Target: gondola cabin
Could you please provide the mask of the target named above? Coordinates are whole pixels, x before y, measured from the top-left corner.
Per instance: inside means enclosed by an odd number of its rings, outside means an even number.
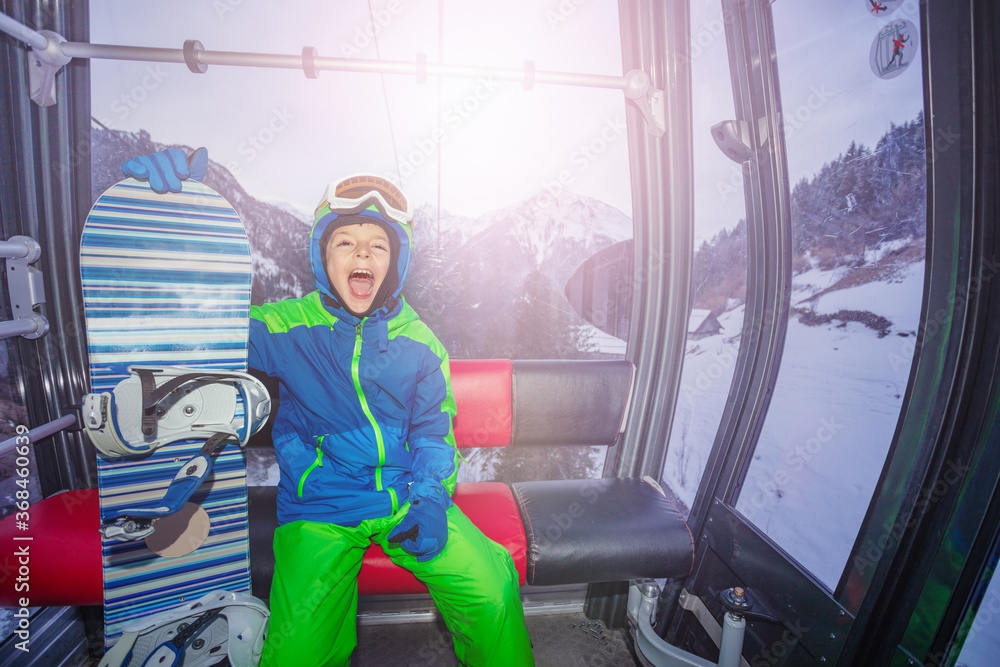
[[[1000,640],[994,572],[1000,553],[1000,239],[999,6],[986,0],[934,3],[915,0],[650,0],[477,3],[383,0],[276,5],[224,0],[156,5],[92,2],[13,1],[0,4],[0,305],[0,662],[6,665],[138,665],[169,653],[174,663],[256,665],[266,636],[281,492],[274,416],[290,398],[287,385],[247,368],[247,314],[252,307],[313,293],[309,230],[326,184],[353,173],[380,174],[406,195],[413,255],[400,295],[447,349],[452,432],[461,460],[449,499],[511,559],[535,662],[540,665],[993,665]],[[457,664],[453,639],[424,584],[373,544],[359,565],[356,664]],[[187,156],[207,148],[182,197],[124,180],[123,162],[172,148]],[[376,380],[399,362],[389,353],[357,372],[360,400],[386,390]]]

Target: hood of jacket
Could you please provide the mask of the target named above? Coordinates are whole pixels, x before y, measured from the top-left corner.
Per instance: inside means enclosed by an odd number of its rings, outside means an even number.
[[[356,325],[366,317],[373,316],[380,320],[390,317],[398,310],[398,300],[412,261],[412,227],[384,217],[374,206],[356,213],[341,214],[331,211],[328,204],[317,210],[310,238],[309,256],[316,287],[323,296],[324,305],[336,315]],[[324,264],[324,244],[327,233],[345,224],[357,224],[361,222],[369,222],[377,224],[383,228],[389,237],[393,252],[390,268],[391,275],[385,276],[382,286],[377,294],[371,311],[359,317],[345,308],[329,281]]]

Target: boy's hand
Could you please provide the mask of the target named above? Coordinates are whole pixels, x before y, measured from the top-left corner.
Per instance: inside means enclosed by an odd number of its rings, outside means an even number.
[[[448,529],[446,511],[451,502],[447,493],[439,483],[415,483],[411,486],[410,507],[405,517],[393,530],[389,535],[388,542],[399,543],[403,549],[412,554],[421,562],[429,560],[439,554],[446,544]]]
[[[166,150],[132,158],[123,163],[122,172],[127,176],[143,181],[148,181],[151,188],[159,194],[182,191],[182,180],[200,181],[206,176],[208,160],[206,148],[199,148],[189,157],[180,149],[172,148]]]

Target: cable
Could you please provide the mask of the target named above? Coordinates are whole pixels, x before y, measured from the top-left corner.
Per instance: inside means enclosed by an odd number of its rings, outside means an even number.
[[[436,227],[436,243],[439,256],[441,251],[441,190],[442,176],[443,142],[438,145],[437,160],[437,204]],[[444,22],[443,18],[444,0],[439,0],[438,7],[438,63],[443,65],[443,32]],[[443,137],[442,120],[443,90],[443,78],[438,78],[438,106],[437,110],[438,130],[438,136]]]
[[[397,150],[386,85],[384,73],[380,73],[384,99],[389,127],[393,155],[395,160],[397,177],[400,187],[404,186],[399,161],[399,155]],[[380,50],[378,40],[378,31],[373,27],[376,25],[371,0],[368,0],[369,10],[375,48],[377,61],[381,61]]]

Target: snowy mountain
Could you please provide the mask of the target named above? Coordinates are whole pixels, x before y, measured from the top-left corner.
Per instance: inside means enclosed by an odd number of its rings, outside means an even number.
[[[538,195],[511,206],[487,213],[475,219],[442,212],[440,221],[435,220],[435,210],[427,204],[415,213],[414,233],[418,251],[440,247],[444,250],[474,257],[480,267],[503,269],[505,281],[524,276],[537,268],[560,290],[573,271],[581,262],[599,249],[632,236],[632,220],[616,208],[586,196],[564,191],[555,200],[548,195]]]
[[[632,237],[632,220],[619,210],[595,199],[564,190],[555,200],[548,195],[538,195],[519,204],[488,214],[489,226],[470,240],[469,247],[471,251],[506,248],[525,257],[527,265],[538,267],[553,285],[561,289],[579,264],[598,250],[619,241]]]
[[[542,358],[552,354],[544,342],[514,330],[510,323],[518,318],[534,319],[542,330],[549,314],[559,320],[558,326],[575,330],[551,334],[573,338],[585,323],[575,313],[563,294],[565,283],[576,268],[597,250],[632,236],[631,219],[619,210],[587,196],[565,191],[557,198],[538,196],[475,218],[452,215],[443,210],[438,220],[435,208],[426,205],[416,211],[414,229],[415,265],[405,293],[455,357],[491,357]],[[490,329],[488,336],[469,335],[483,329]],[[529,307],[539,307],[537,312],[529,312]]]
[[[292,216],[294,218],[300,220],[307,228],[311,226],[313,219],[312,212],[292,203],[286,201],[274,199],[261,199],[262,202]]]
[[[446,210],[442,210],[439,217],[436,206],[429,204],[424,204],[417,207],[414,211],[414,220],[413,227],[415,236],[419,241],[417,248],[418,254],[428,249],[436,247],[439,241],[445,247],[459,247],[488,225],[487,216],[475,218],[450,213]]]
[[[310,221],[290,205],[277,205],[259,200],[248,194],[228,170],[210,159],[204,183],[214,189],[226,198],[243,220],[248,235],[253,256],[254,275],[253,288],[253,302],[257,304],[270,300],[300,295],[313,288],[313,281],[307,254],[307,244]],[[169,146],[155,142],[147,132],[131,133],[111,130],[95,123],[92,127],[91,180],[92,196],[94,200],[106,189],[122,179],[121,164],[130,157],[142,155],[172,147],[179,147],[189,154],[194,150],[186,146]]]
[[[563,287],[574,269],[596,250],[632,236],[631,220],[625,213],[592,198],[564,191],[558,199],[540,195],[475,218],[444,212],[427,203],[415,209],[414,232],[415,261],[403,293],[456,357],[514,356],[524,358],[543,357],[553,353],[543,336],[531,336],[508,325],[516,318],[543,320],[548,314],[529,310],[540,305],[559,316],[550,323],[564,329],[561,344],[572,344],[583,324],[563,297]],[[310,216],[288,203],[262,200],[249,195],[227,169],[210,160],[205,183],[223,195],[240,215],[247,230],[253,254],[254,274],[253,303],[260,303],[303,294],[314,287],[307,252]],[[94,198],[121,178],[120,165],[125,159],[171,147],[155,142],[147,132],[129,133],[111,130],[95,123],[92,129],[92,193]],[[474,335],[489,328],[490,336]],[[529,307],[526,294],[535,302]],[[191,147],[177,146],[190,153]]]

